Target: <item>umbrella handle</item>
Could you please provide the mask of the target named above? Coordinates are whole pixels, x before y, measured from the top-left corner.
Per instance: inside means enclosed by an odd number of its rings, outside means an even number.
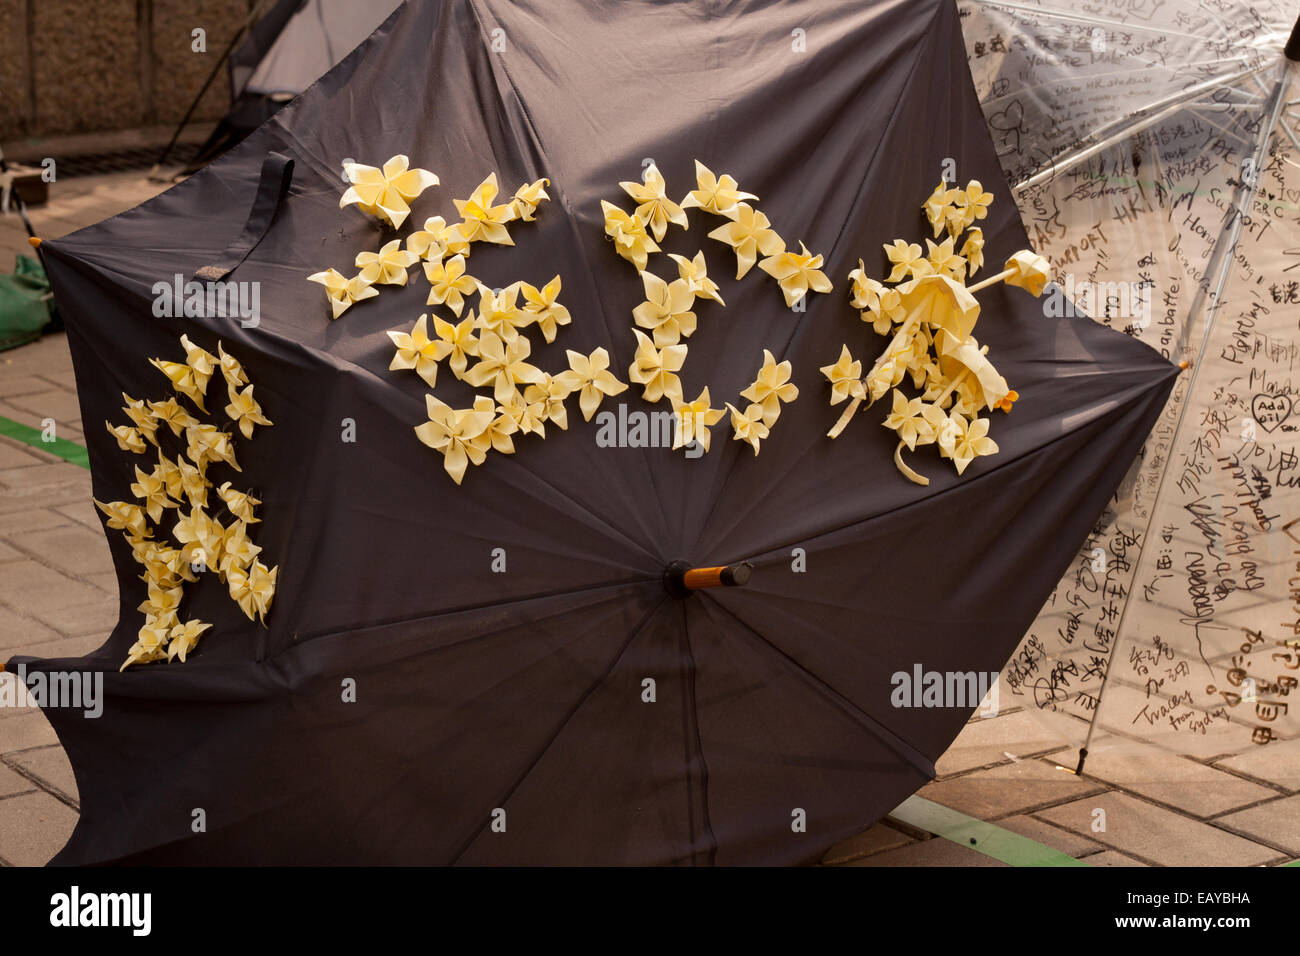
[[[675,560],[667,566],[663,574],[663,583],[669,594],[677,598],[686,598],[692,591],[718,587],[733,587],[745,585],[751,577],[753,566],[750,562],[741,562],[733,565],[695,568],[685,560]]]

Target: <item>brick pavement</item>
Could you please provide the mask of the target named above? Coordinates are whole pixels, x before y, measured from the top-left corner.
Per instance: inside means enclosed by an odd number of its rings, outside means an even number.
[[[1255,752],[1201,761],[1131,744],[1117,753],[1097,748],[1081,778],[1059,767],[1074,765],[1075,754],[1024,710],[1012,709],[991,718],[974,718],[937,764],[938,776],[919,795],[1099,866],[1224,865],[1278,865],[1300,858],[1300,757]],[[46,452],[0,436],[0,655],[70,656],[85,653],[102,643],[117,614],[116,584],[101,523],[91,504],[89,473]],[[35,708],[0,707],[0,865],[40,865],[61,848],[77,819],[77,790],[71,769],[48,722]],[[57,334],[0,355],[0,416],[38,427],[43,419],[54,418],[58,436],[80,442],[82,427],[65,336]],[[965,847],[888,819],[831,849],[824,861],[831,866],[999,866],[1004,864]],[[48,208],[32,211],[39,232],[52,238],[138,203],[159,189],[136,173],[58,183]],[[0,251],[27,249],[19,222],[0,218]]]

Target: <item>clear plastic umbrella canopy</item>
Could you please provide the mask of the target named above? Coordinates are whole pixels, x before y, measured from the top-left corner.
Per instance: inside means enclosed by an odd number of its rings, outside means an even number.
[[[1083,312],[1188,365],[1147,445],[1002,674],[1001,706],[1024,705],[1084,752],[1140,740],[1203,758],[1229,754],[1246,773],[1254,762],[1296,757],[1300,746],[1300,289],[1300,150],[1296,135],[1294,67],[1285,55],[1296,12],[1282,4],[1157,0],[1021,3],[962,0],[961,9],[969,60],[991,134],[1036,249],[1053,263],[1058,287],[1044,296],[1044,321]]]

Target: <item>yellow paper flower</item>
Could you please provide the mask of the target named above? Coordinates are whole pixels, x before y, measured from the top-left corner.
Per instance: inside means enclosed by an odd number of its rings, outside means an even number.
[[[273,422],[266,418],[260,405],[253,397],[253,385],[250,384],[240,391],[228,386],[228,394],[231,400],[224,410],[228,417],[237,424],[245,438],[252,439],[255,425],[271,426]]]
[[[661,348],[677,345],[681,338],[693,334],[696,328],[696,316],[691,310],[695,296],[688,281],[679,278],[670,283],[648,271],[643,271],[642,276],[646,299],[632,311],[636,326],[653,331],[654,346]]]
[[[975,273],[983,264],[983,255],[984,237],[981,229],[977,227],[970,229],[961,250],[961,256],[967,260],[969,267],[968,275],[973,277]]]
[[[682,399],[682,384],[677,373],[682,368],[687,354],[687,345],[673,345],[660,349],[656,348],[652,340],[638,330],[632,329],[639,344],[629,371],[630,381],[644,386],[643,397],[652,404],[667,396],[671,403],[680,403]]]
[[[156,469],[150,473],[145,473],[137,465],[134,469],[136,480],[130,487],[131,493],[138,499],[144,502],[144,506],[151,520],[157,522],[161,519],[164,509],[178,506],[169,496],[166,483]]]
[[[474,334],[477,318],[472,314],[455,325],[434,315],[434,327],[439,341],[447,347],[446,357],[454,375],[459,379],[463,378],[469,357],[478,357],[478,339]]]
[[[587,356],[573,350],[566,350],[570,369],[559,376],[571,393],[575,391],[579,392],[579,405],[585,420],[590,421],[605,396],[618,395],[628,388],[627,384],[620,381],[609,371],[610,358],[607,350],[600,346]]]
[[[649,229],[656,241],[663,241],[669,221],[684,229],[688,229],[688,220],[681,206],[666,197],[664,177],[653,163],[644,172],[644,183],[629,181],[619,182],[621,186],[638,205],[634,213]]]
[[[248,384],[248,378],[240,363],[234,358],[225,352],[223,343],[218,341],[218,352],[220,368],[228,386],[238,388]]]
[[[528,403],[520,392],[514,391],[507,402],[498,406],[499,413],[513,423],[518,432],[525,434],[535,433],[545,437],[544,427],[546,408],[542,401]]]
[[[708,236],[732,247],[737,257],[737,280],[741,279],[755,264],[759,255],[771,257],[785,251],[785,242],[771,227],[766,216],[746,203],[738,202],[731,212],[733,220],[711,231]]]
[[[459,231],[467,242],[480,241],[505,245],[515,245],[505,224],[515,218],[515,209],[509,204],[491,205],[498,192],[498,186],[495,173],[491,173],[474,191],[468,200],[452,200],[463,220],[459,225]]]
[[[1027,249],[1016,253],[1005,262],[1004,269],[1013,273],[1005,279],[1007,284],[1024,289],[1036,297],[1041,296],[1044,287],[1051,277],[1051,266],[1046,258]]]
[[[764,349],[764,362],[755,381],[739,395],[759,405],[763,412],[763,423],[770,427],[780,414],[780,403],[794,401],[798,395],[798,388],[789,381],[792,371],[792,364],[787,360],[777,364],[771,351]]]
[[[953,204],[957,197],[959,191],[948,187],[946,182],[942,180],[923,205],[923,209],[934,230],[934,237],[937,238],[944,230],[953,211]]]
[[[689,193],[679,206],[683,208],[699,208],[710,213],[730,218],[735,206],[742,200],[750,199],[757,200],[757,196],[739,190],[737,182],[733,177],[727,174],[717,177],[697,159],[695,165],[697,180],[697,188]]]
[[[128,649],[127,657],[119,671],[123,671],[129,666],[136,663],[147,663],[165,658],[168,639],[173,623],[172,619],[160,619],[153,617],[146,617],[145,624],[139,629],[136,642]]]
[[[436,385],[438,362],[451,351],[451,344],[440,339],[429,339],[427,332],[427,314],[422,314],[414,325],[410,333],[391,331],[386,333],[396,348],[388,370],[414,370],[431,388]]]
[[[182,512],[172,530],[172,536],[181,546],[181,550],[188,562],[212,569],[218,568],[221,557],[221,551],[225,536],[225,529],[219,522],[206,514],[202,508],[196,506],[191,508],[189,513]]]
[[[523,392],[524,401],[530,405],[542,404],[542,416],[545,420],[553,423],[563,430],[567,430],[567,413],[564,403],[571,391],[562,375],[556,377],[543,373],[541,380],[536,384],[529,385]]]
[[[177,624],[170,629],[169,636],[169,643],[167,649],[167,660],[172,660],[178,657],[183,664],[186,660],[186,656],[197,644],[202,634],[213,625],[194,618],[181,624]]]
[[[108,519],[107,527],[112,530],[122,530],[135,537],[144,538],[149,535],[149,527],[146,521],[146,512],[141,506],[127,502],[115,501],[106,504],[92,498],[93,502]]]
[[[492,383],[496,402],[504,404],[516,390],[517,384],[536,384],[542,381],[544,372],[525,361],[530,356],[531,348],[529,340],[522,335],[510,343],[505,343],[493,332],[484,332],[479,341],[479,361],[465,373],[465,380],[475,387],[484,387]]]
[[[162,402],[149,401],[149,407],[156,421],[161,424],[166,424],[171,430],[174,436],[178,436],[187,428],[198,423],[198,419],[189,414],[187,410],[174,398],[170,398]]]
[[[549,201],[549,196],[546,192],[544,187],[550,185],[550,179],[543,178],[531,183],[527,183],[519,187],[510,203],[512,217],[528,222],[534,221],[536,211],[542,201]]]
[[[910,277],[919,277],[931,274],[934,269],[922,253],[921,247],[915,243],[910,244],[901,239],[896,239],[893,244],[888,244],[883,247],[889,260],[894,267],[885,282],[895,283]]]
[[[801,253],[785,251],[762,260],[758,267],[777,279],[784,296],[787,307],[792,307],[810,291],[825,293],[832,291],[832,283],[822,271],[823,256],[811,254],[801,241]]]
[[[960,221],[961,229],[970,226],[973,222],[986,218],[990,206],[994,198],[992,193],[983,190],[981,183],[977,180],[971,180],[965,190],[958,191],[954,198],[956,207],[961,216]]]
[[[726,407],[731,413],[730,421],[733,431],[733,440],[747,441],[752,447],[755,455],[759,454],[761,440],[769,437],[769,429],[764,420],[763,406],[756,404],[749,404],[743,413],[727,402]]]
[[[249,494],[233,488],[228,480],[216,489],[217,494],[222,500],[231,514],[239,521],[245,524],[257,523],[261,520],[255,516],[255,507],[262,502]]]
[[[893,403],[891,412],[883,423],[884,427],[894,430],[902,442],[912,451],[918,443],[925,444],[934,441],[934,431],[930,423],[924,416],[923,401],[919,398],[908,399],[901,391],[894,389],[893,394]]]
[[[212,485],[204,476],[200,468],[178,457],[176,466],[181,476],[182,491],[192,507],[206,508],[208,488]]]
[[[389,159],[381,169],[357,163],[344,163],[344,172],[351,184],[340,199],[340,209],[354,203],[364,212],[388,222],[395,229],[400,228],[410,212],[409,202],[417,197],[426,189],[440,182],[436,175],[424,169],[410,169],[408,156],[399,154]]]
[[[639,216],[631,215],[608,201],[601,200],[601,205],[604,215],[604,232],[614,240],[615,248],[619,255],[634,264],[639,271],[644,271],[648,261],[648,253],[657,252],[661,249],[648,233],[644,222]]]
[[[932,240],[926,239],[927,251],[927,259],[934,273],[948,275],[958,280],[962,280],[966,275],[966,261],[953,250],[953,239],[950,235],[937,245]]]
[[[445,261],[426,261],[423,267],[431,288],[426,304],[431,305],[444,304],[454,312],[457,317],[461,316],[464,305],[464,296],[476,291],[479,286],[478,281],[465,273],[465,257],[461,254],[457,254]]]
[[[169,588],[150,586],[147,590],[147,599],[139,605],[136,610],[155,617],[175,616],[184,593],[183,585]]]
[[[708,277],[703,251],[698,251],[692,259],[672,253],[668,254],[678,265],[679,278],[686,283],[691,292],[696,296],[712,300],[725,307],[725,303],[719,294],[717,283]]]
[[[458,223],[444,225],[439,237],[444,248],[443,255],[461,255],[467,258],[471,255],[472,245],[465,237]],[[428,257],[431,261],[433,256]]]
[[[200,374],[187,363],[179,363],[152,358],[150,364],[162,371],[167,377],[176,391],[193,401],[198,408],[206,413],[204,402],[206,383],[205,378],[200,386]]]
[[[953,413],[948,419],[954,427],[940,444],[944,455],[951,458],[959,475],[963,473],[965,469],[975,457],[997,454],[998,448],[996,442],[986,436],[990,425],[989,419],[977,418],[969,422],[959,413]]]
[[[498,408],[493,400],[486,396],[477,396],[474,403],[474,410],[486,412],[493,416],[485,432],[492,450],[505,454],[513,454],[515,450],[512,437],[518,430],[517,422]]]
[[[865,387],[862,381],[862,362],[853,359],[846,345],[842,345],[842,350],[838,360],[835,364],[822,367],[820,370],[830,383],[832,387],[830,403],[833,406],[851,398],[862,400],[865,396]]]
[[[133,427],[124,425],[120,426],[114,426],[106,420],[105,425],[108,432],[114,436],[119,446],[122,450],[138,454],[145,452],[146,444],[144,437],[139,430]]]
[[[420,260],[441,260],[447,251],[446,240],[447,225],[443,217],[435,216],[426,219],[422,230],[414,231],[406,237],[406,250]]]
[[[364,281],[371,284],[388,284],[405,286],[408,278],[407,269],[421,259],[415,253],[401,249],[401,239],[395,239],[382,246],[379,252],[362,252],[357,255],[354,263],[360,270],[359,277]]]
[[[697,399],[689,403],[677,403],[674,408],[676,426],[672,448],[676,449],[684,447],[695,441],[705,454],[710,450],[710,428],[723,417],[724,411],[720,409],[713,409],[710,404],[709,388],[706,386]]]
[[[517,282],[505,287],[497,295],[492,290],[480,284],[478,290],[480,295],[479,312],[477,319],[477,327],[485,331],[494,333],[506,344],[513,343],[519,336],[519,329],[525,327],[535,319],[535,313],[528,312],[518,307],[517,299],[521,284]]]
[[[462,481],[468,464],[480,465],[486,459],[486,453],[491,447],[491,438],[488,430],[495,417],[492,411],[482,408],[453,409],[430,394],[426,398],[427,422],[415,427],[416,434],[420,441],[443,454],[445,469],[458,486]]]
[[[246,572],[241,568],[232,566],[227,575],[227,582],[230,594],[250,620],[259,620],[263,623],[274,597],[278,567],[269,569],[259,561],[255,561],[250,569]]]
[[[228,573],[231,566],[247,570],[262,549],[248,537],[246,524],[242,521],[237,521],[225,530],[221,546],[220,571],[223,575]]]
[[[324,286],[331,307],[333,320],[339,318],[355,302],[377,296],[379,292],[360,274],[349,279],[332,268],[316,273],[308,277],[308,281],[317,282]]]
[[[123,406],[123,410],[144,439],[156,446],[158,443],[156,437],[156,430],[159,424],[154,415],[152,410],[145,401],[133,399],[123,391],[122,396],[126,404]]]
[[[524,310],[534,316],[547,344],[555,341],[559,325],[570,325],[571,317],[568,309],[556,301],[561,289],[561,277],[557,274],[540,290],[525,282],[520,284],[525,300]]]
[[[202,473],[208,464],[215,461],[224,461],[237,471],[242,471],[236,460],[233,445],[225,432],[210,424],[197,424],[186,429],[187,450],[186,454]]]

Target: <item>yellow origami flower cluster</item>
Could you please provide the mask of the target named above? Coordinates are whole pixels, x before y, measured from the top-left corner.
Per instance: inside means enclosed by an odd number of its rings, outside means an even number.
[[[822,256],[813,256],[801,242],[799,253],[787,252],[785,241],[771,229],[769,220],[745,200],[757,200],[757,196],[739,189],[737,181],[727,173],[719,176],[696,160],[696,187],[678,204],[667,197],[665,178],[653,163],[646,170],[643,183],[623,182],[619,185],[639,205],[630,213],[608,201],[602,201],[606,235],[613,240],[617,253],[639,269],[646,299],[632,310],[637,349],[628,373],[631,381],[643,386],[643,397],[652,404],[666,398],[673,407],[677,423],[673,447],[680,448],[695,442],[706,452],[710,449],[709,428],[721,419],[725,411],[712,408],[707,386],[693,402],[685,401],[680,375],[689,349],[684,341],[697,330],[697,317],[693,309],[697,298],[711,300],[725,307],[716,282],[709,278],[702,250],[692,258],[669,253],[678,267],[678,277],[670,282],[647,270],[650,254],[659,252],[669,224],[690,228],[685,209],[695,208],[731,220],[708,235],[732,247],[737,257],[738,281],[755,265],[777,279],[787,305],[792,307],[810,291],[829,292],[833,285],[821,270]],[[742,412],[728,402],[734,439],[749,442],[756,453],[778,415],[780,402],[794,400],[798,389],[789,382],[790,362],[776,363],[770,352],[764,351],[765,361],[755,382],[740,394],[752,402]]]
[[[1046,259],[1026,249],[1008,258],[1001,272],[968,287],[965,282],[983,266],[983,234],[973,223],[986,217],[993,196],[972,180],[965,189],[954,189],[941,182],[922,207],[937,236],[948,233],[943,242],[926,241],[926,250],[901,238],[883,247],[892,271],[882,282],[869,277],[861,260],[849,275],[851,303],[878,334],[891,336],[886,347],[866,374],[844,344],[837,362],[820,369],[831,385],[830,405],[851,402],[828,435],[835,439],[863,404],[870,405],[892,390],[891,409],[883,424],[899,436],[894,458],[898,469],[911,480],[924,486],[930,481],[902,461],[902,449],[934,444],[960,475],[976,457],[995,454],[999,447],[988,435],[990,420],[979,416],[982,410],[1000,409],[1007,413],[1019,396],[998,373],[972,333],[981,309],[973,293],[1001,281],[1040,296],[1051,272]],[[909,397],[901,387],[907,379],[919,395]]]
[[[404,242],[399,238],[388,241],[376,252],[364,251],[355,256],[354,265],[359,271],[350,278],[331,268],[309,275],[308,280],[323,285],[335,320],[357,302],[377,296],[382,285],[406,286],[410,267],[423,262],[426,274],[440,297],[430,297],[430,304],[448,303],[459,316],[463,293],[474,291],[474,280],[464,275],[464,259],[470,255],[472,242],[514,245],[506,225],[514,220],[533,221],[539,204],[549,199],[544,187],[550,183],[545,179],[521,186],[507,203],[494,204],[499,187],[494,172],[466,200],[452,200],[463,221],[449,224],[439,215],[426,220],[424,227],[409,234]],[[424,169],[410,169],[408,156],[396,155],[379,168],[353,163],[344,164],[344,170],[351,184],[340,199],[340,208],[351,205],[399,230],[410,213],[410,203],[429,187],[440,184],[438,176]]]
[[[261,501],[232,487],[230,480],[216,486],[209,469],[224,464],[239,473],[232,434],[193,415],[175,396],[162,401],[136,400],[125,394],[123,410],[131,424],[104,423],[122,450],[140,455],[154,449],[157,460],[148,472],[136,465],[130,490],[134,501],[94,502],[106,518],[108,529],[122,531],[136,560],[142,567],[148,595],[138,608],[146,617],[121,669],[135,663],[177,659],[184,662],[210,624],[196,619],[181,620],[184,584],[196,582],[203,571],[214,571],[249,619],[264,620],[273,599],[278,567],[268,568],[259,558],[261,550],[249,535],[249,526],[260,521],[254,510]],[[256,399],[243,367],[219,344],[216,356],[181,336],[186,361],[149,360],[167,377],[176,393],[206,415],[205,401],[211,378],[219,371],[225,382],[229,401],[223,411],[246,439],[252,439],[255,427],[272,425]],[[171,519],[170,536],[154,537],[163,522]]]

